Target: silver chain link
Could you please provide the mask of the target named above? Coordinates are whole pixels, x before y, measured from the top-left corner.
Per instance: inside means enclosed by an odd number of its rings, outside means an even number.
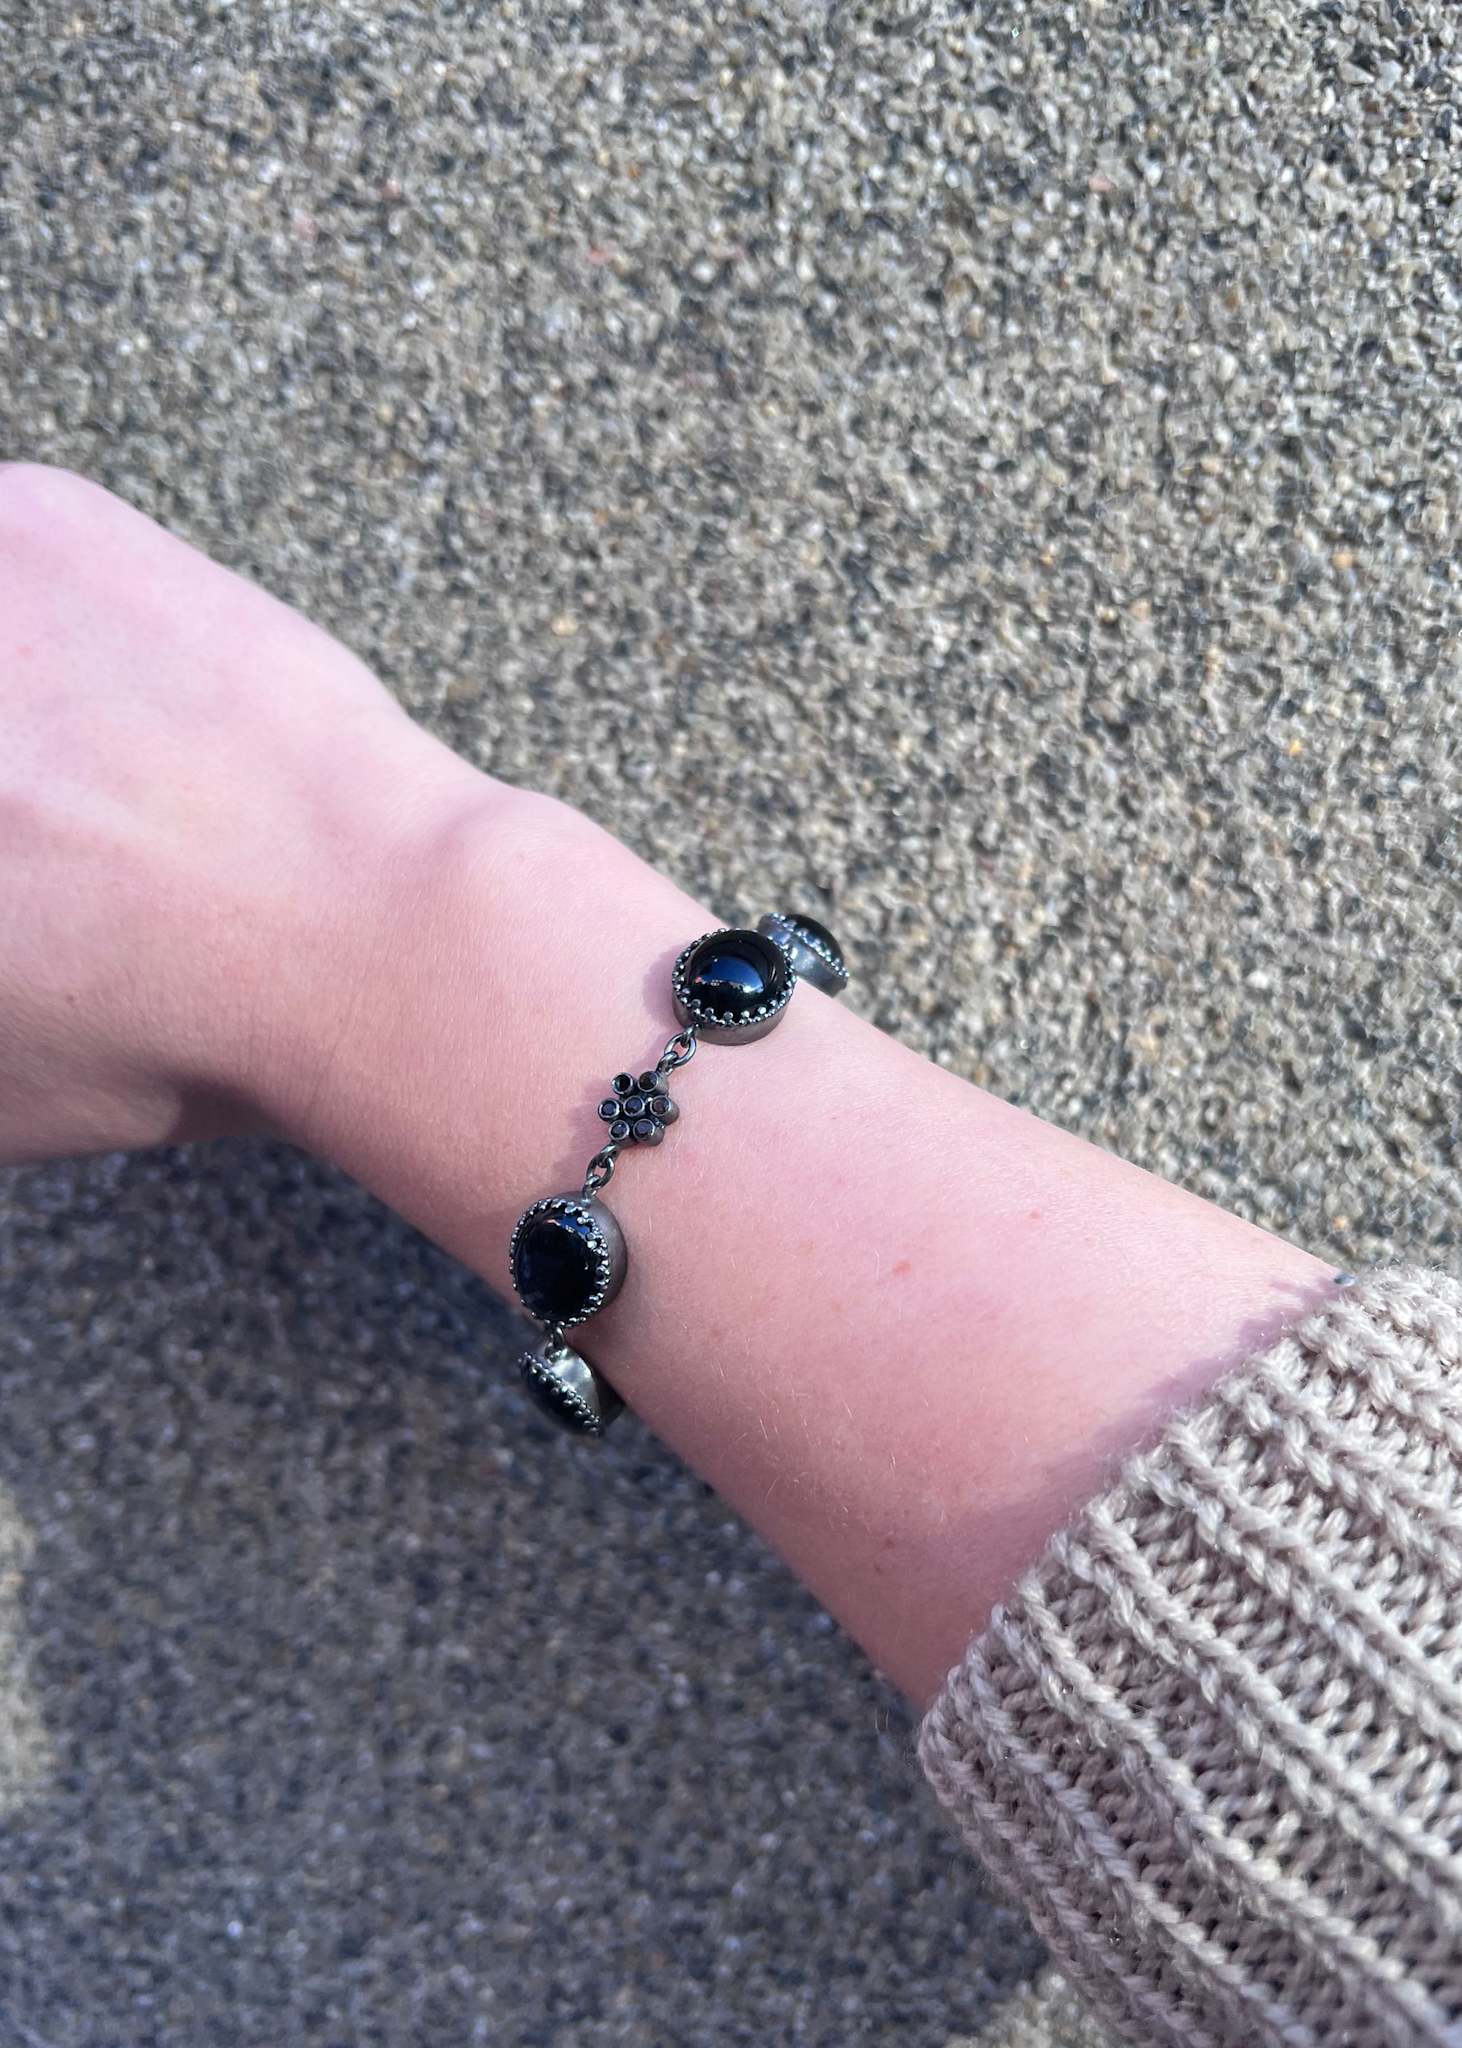
[[[601,1148],[590,1161],[583,1181],[582,1194],[586,1199],[595,1194],[609,1183],[613,1175],[620,1147],[611,1143]]]
[[[657,1072],[668,1073],[689,1062],[695,1055],[698,1042],[696,1026],[692,1025],[679,1031],[669,1039],[656,1065]]]

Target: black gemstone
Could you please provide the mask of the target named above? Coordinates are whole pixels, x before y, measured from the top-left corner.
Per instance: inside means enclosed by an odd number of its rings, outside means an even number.
[[[621,1104],[617,1098],[606,1098],[599,1103],[598,1114],[604,1121],[612,1121],[621,1115]]]
[[[565,1212],[535,1216],[523,1227],[516,1246],[513,1271],[514,1285],[526,1309],[542,1322],[570,1323],[583,1318],[599,1286],[599,1268],[596,1254],[597,1236],[587,1219]]]
[[[684,984],[688,1001],[716,1021],[734,1025],[777,1000],[787,986],[790,972],[786,957],[773,941],[749,929],[715,933],[694,950],[684,968]]]
[[[633,1125],[634,1136],[637,1141],[644,1143],[658,1143],[664,1134],[663,1126],[652,1118],[642,1118]]]
[[[649,1109],[655,1117],[663,1119],[668,1115],[671,1107],[670,1098],[664,1094],[654,1094],[649,1101]]]
[[[624,1094],[632,1090],[634,1083],[633,1078],[628,1072],[622,1072],[614,1077],[612,1085],[617,1094]]]
[[[625,1098],[622,1105],[623,1113],[632,1119],[642,1116],[645,1108],[645,1100],[638,1094],[631,1094]]]
[[[659,1087],[659,1078],[656,1070],[646,1070],[638,1077],[638,1092],[648,1095],[652,1093]]]
[[[628,1121],[621,1117],[611,1125],[609,1135],[614,1142],[619,1143],[627,1141],[631,1134],[631,1127]]]

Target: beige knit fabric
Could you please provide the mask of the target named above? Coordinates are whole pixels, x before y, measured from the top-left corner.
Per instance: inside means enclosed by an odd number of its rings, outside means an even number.
[[[1205,2048],[1380,2048],[1380,2044],[1462,2044],[1462,1285],[1440,1273],[1410,1267],[1364,1279],[1219,1385],[1056,1539],[949,1678],[919,1732],[923,1767],[992,1874],[1020,1896],[1064,1969],[1123,2042]]]

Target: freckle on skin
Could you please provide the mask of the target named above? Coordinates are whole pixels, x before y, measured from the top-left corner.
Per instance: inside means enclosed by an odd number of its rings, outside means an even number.
[[[1040,1208],[1034,1208],[1029,1213],[1029,1220],[1039,1220],[1041,1213]]]
[[[891,1276],[900,1276],[909,1274],[912,1269],[912,1261],[907,1258],[902,1258],[895,1262],[891,1270]]]

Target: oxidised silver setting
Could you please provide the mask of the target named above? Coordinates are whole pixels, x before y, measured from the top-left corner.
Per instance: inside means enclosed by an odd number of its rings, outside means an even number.
[[[699,949],[715,938],[736,936],[748,930],[743,927],[721,927],[701,935],[682,950],[672,971],[672,993],[677,1015],[682,1024],[693,1025],[706,1040],[729,1045],[749,1043],[763,1036],[775,1027],[796,989],[797,971],[785,948],[774,938],[770,942],[780,955],[787,974],[785,985],[776,995],[731,1022],[692,993],[688,981],[688,967]],[[751,935],[765,939],[770,935],[758,932]]]
[[[668,1092],[660,1069],[643,1070],[636,1078],[628,1069],[616,1075],[611,1084],[614,1093],[600,1101],[597,1114],[609,1127],[609,1140],[616,1145],[630,1143],[655,1145],[663,1141],[666,1129],[679,1117],[678,1106]]]
[[[574,1315],[553,1318],[558,1327],[573,1327],[591,1317],[620,1291],[627,1269],[627,1247],[616,1217],[596,1195],[566,1194],[541,1198],[519,1216],[509,1244],[509,1263],[515,1289],[523,1299],[518,1277],[518,1255],[522,1238],[531,1224],[540,1218],[556,1215],[573,1215],[587,1225],[590,1234],[588,1242],[596,1273],[586,1304]]]
[[[508,1248],[513,1285],[528,1312],[545,1328],[541,1342],[518,1360],[524,1384],[540,1407],[561,1425],[582,1436],[600,1437],[626,1404],[596,1367],[565,1343],[562,1333],[586,1321],[618,1293],[627,1272],[627,1249],[618,1221],[599,1198],[625,1149],[657,1146],[680,1112],[666,1085],[670,1076],[695,1056],[700,1037],[729,1044],[751,1042],[776,1026],[801,976],[835,996],[846,985],[847,973],[837,941],[816,920],[780,912],[762,919],[756,930],[727,926],[704,934],[682,950],[671,973],[678,1028],[651,1069],[619,1072],[597,1110],[606,1139],[587,1164],[582,1191],[548,1196],[533,1203],[517,1219]],[[562,1229],[525,1248],[524,1236],[536,1223],[558,1219]],[[724,958],[709,957],[699,965],[694,983],[689,972],[701,947],[724,939]],[[706,999],[707,990],[721,993],[719,1004]]]
[[[563,1427],[579,1435],[600,1436],[626,1405],[610,1384],[589,1362],[552,1334],[538,1346],[522,1356],[519,1362],[522,1377],[541,1410]]]
[[[847,988],[849,975],[841,949],[831,932],[817,920],[800,913],[780,912],[766,914],[758,921],[757,930],[780,945],[791,961],[800,978],[835,998]]]

